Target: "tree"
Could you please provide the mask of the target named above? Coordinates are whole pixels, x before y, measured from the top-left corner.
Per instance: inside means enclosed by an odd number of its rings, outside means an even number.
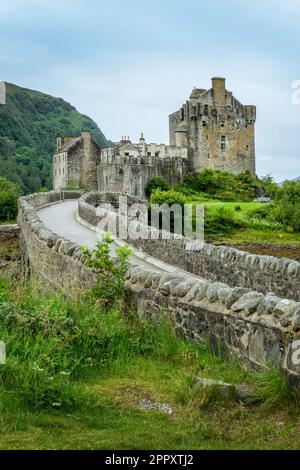
[[[0,220],[1,222],[14,220],[16,218],[18,210],[17,203],[17,196],[11,192],[5,191],[1,191],[0,194]]]

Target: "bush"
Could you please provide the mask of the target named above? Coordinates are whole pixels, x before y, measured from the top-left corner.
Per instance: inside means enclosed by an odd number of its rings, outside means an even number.
[[[211,213],[206,211],[205,218],[205,235],[224,235],[229,233],[233,231],[234,229],[242,227],[242,223],[235,220],[233,211],[224,207],[219,207],[215,213]]]
[[[224,201],[230,201],[239,200],[250,201],[256,197],[257,188],[262,185],[259,179],[252,177],[249,171],[237,175],[226,172],[215,171],[211,169],[207,169],[195,175],[189,175],[184,178],[184,187],[189,188],[193,191],[204,193],[212,198],[221,199]]]
[[[161,189],[163,191],[168,191],[170,188],[168,181],[159,177],[157,177],[148,183],[148,184],[145,189],[145,193],[147,198],[150,198],[151,194],[157,189]]]
[[[275,201],[275,205],[271,208],[270,215],[270,220],[284,225],[287,230],[300,231],[300,181],[286,181],[283,185],[278,191],[276,195]]]
[[[183,207],[186,202],[186,199],[184,195],[180,192],[176,191],[172,189],[167,191],[163,191],[160,189],[156,189],[152,194],[150,198],[150,205],[155,204],[161,205],[166,204],[170,206],[174,205],[175,204],[181,205]]]
[[[18,212],[17,199],[17,195],[11,192],[6,191],[2,191],[1,193],[0,191],[0,220],[1,222],[5,221],[14,220],[16,217]]]
[[[122,298],[124,292],[125,278],[125,273],[129,266],[129,258],[131,254],[131,250],[128,246],[118,247],[116,251],[117,255],[116,260],[110,256],[111,246],[113,241],[110,235],[106,233],[103,238],[103,241],[98,243],[95,249],[91,250],[86,247],[82,247],[82,250],[87,258],[87,264],[97,276],[98,280],[97,284],[89,291],[89,295],[97,299],[105,307],[111,306]]]

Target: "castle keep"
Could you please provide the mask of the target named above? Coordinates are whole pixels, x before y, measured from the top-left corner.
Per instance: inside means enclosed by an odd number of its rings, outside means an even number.
[[[53,160],[53,173],[54,189],[62,189],[68,186],[79,187],[89,190],[97,190],[101,192],[118,192],[143,197],[146,185],[155,177],[165,178],[171,183],[180,182],[188,172],[198,172],[207,168],[239,174],[247,170],[255,176],[255,134],[256,106],[242,105],[225,86],[225,78],[212,78],[212,88],[208,90],[195,88],[186,103],[169,117],[170,145],[147,143],[142,133],[139,143],[133,144],[128,137],[123,137],[117,145],[108,149],[100,149],[93,141],[89,131],[83,131],[80,137],[65,138],[63,143],[61,136],[57,140],[57,150]]]

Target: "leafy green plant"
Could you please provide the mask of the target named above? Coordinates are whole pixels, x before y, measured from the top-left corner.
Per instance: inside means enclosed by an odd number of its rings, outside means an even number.
[[[1,192],[0,193],[0,222],[3,221],[7,221],[15,219],[17,215],[18,210],[17,203],[17,196],[13,193],[5,191]]]
[[[157,189],[159,189],[163,191],[167,191],[170,189],[170,185],[167,180],[164,179],[159,177],[156,177],[148,183],[145,189],[145,193],[148,199],[150,197],[153,192]]]
[[[97,244],[95,248],[91,250],[86,247],[82,247],[82,251],[86,256],[87,260],[87,264],[97,276],[97,284],[90,289],[89,295],[98,299],[101,304],[107,307],[111,306],[122,298],[124,291],[125,280],[124,276],[129,264],[129,258],[132,252],[130,248],[126,245],[123,247],[119,246],[116,251],[117,258],[113,258],[110,254],[113,241],[111,234],[105,233],[102,241]]]
[[[186,202],[186,197],[180,192],[171,189],[167,191],[162,191],[162,190],[158,188],[151,194],[150,201],[150,205],[153,204],[157,204],[159,205],[166,204],[169,206],[176,204],[183,206]]]

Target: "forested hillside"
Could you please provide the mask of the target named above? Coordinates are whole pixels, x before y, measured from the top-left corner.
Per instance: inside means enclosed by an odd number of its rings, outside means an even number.
[[[75,135],[80,133],[82,129],[88,129],[92,131],[93,138],[101,147],[108,147],[109,143],[94,121],[88,117],[79,113],[74,107],[62,99],[53,97],[43,93],[22,88],[11,84],[7,84],[7,105],[0,105],[0,175],[13,182],[18,183],[23,193],[31,193],[42,187],[52,188],[51,171],[52,154],[55,148],[56,136],[59,132],[63,135]]]

